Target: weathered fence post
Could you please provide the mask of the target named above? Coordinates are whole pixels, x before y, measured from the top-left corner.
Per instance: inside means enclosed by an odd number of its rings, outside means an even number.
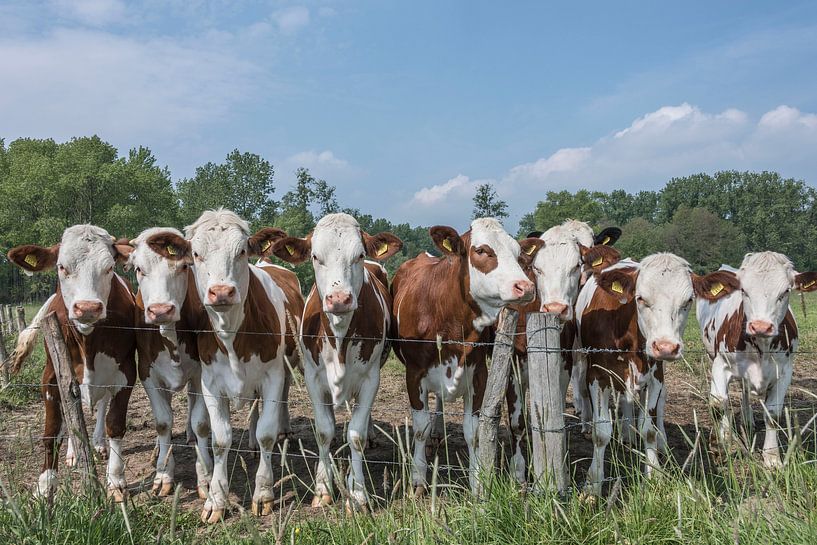
[[[3,305],[0,305],[0,334],[5,335],[8,330],[8,324],[6,323],[5,310]]]
[[[518,312],[512,309],[504,308],[499,315],[491,365],[479,418],[479,474],[477,495],[483,496],[486,492],[495,468],[498,445],[498,432],[499,424],[502,413],[502,403],[505,398],[513,359],[514,347],[514,334],[516,330],[518,319]]]
[[[8,321],[10,325],[10,333],[14,334],[15,332],[19,332],[17,327],[17,323],[15,317],[14,305],[7,305],[7,313]]]
[[[17,330],[19,334],[26,328],[25,313],[25,308],[21,305],[16,308],[17,316]]]
[[[6,388],[10,382],[10,373],[8,367],[8,354],[5,347],[5,337],[4,333],[0,332],[0,365],[2,368],[2,372],[0,372],[0,388]]]
[[[534,468],[533,481],[535,488],[540,489],[547,485],[553,487],[561,493],[566,492],[569,486],[566,453],[566,438],[564,426],[564,403],[560,383],[560,378],[563,371],[563,361],[560,344],[560,332],[561,328],[557,315],[535,312],[527,314],[528,365],[530,410],[533,464]]]
[[[61,399],[64,425],[72,440],[75,452],[84,490],[90,490],[98,484],[92,452],[82,409],[81,395],[79,386],[76,380],[66,344],[56,314],[52,311],[42,321],[43,333],[48,351],[53,363]]]

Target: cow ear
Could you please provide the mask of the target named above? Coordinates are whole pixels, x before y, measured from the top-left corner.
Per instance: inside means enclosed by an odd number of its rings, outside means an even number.
[[[617,227],[609,227],[602,230],[599,234],[595,235],[594,240],[594,245],[603,245],[610,246],[614,244],[620,237],[622,233],[621,229]]]
[[[403,245],[403,241],[391,233],[385,232],[372,236],[364,232],[360,232],[362,237],[367,256],[373,259],[380,260],[386,260],[402,249]]]
[[[594,272],[600,271],[617,263],[622,259],[619,251],[611,247],[602,245],[590,247],[585,247],[579,244],[582,257],[582,262],[585,268],[592,270]]]
[[[304,239],[295,237],[286,236],[277,240],[272,247],[272,254],[284,261],[295,264],[301,263],[307,259],[311,251],[311,236]]]
[[[740,281],[734,273],[727,271],[718,271],[702,276],[692,273],[693,289],[696,297],[711,301],[715,301],[732,293],[740,288]]]
[[[543,233],[543,231],[531,231],[531,232],[527,234],[527,238],[540,238]]]
[[[802,292],[808,292],[817,290],[817,272],[811,271],[807,272],[799,273],[795,275],[795,289]]]
[[[430,235],[436,246],[446,255],[465,256],[466,252],[465,245],[462,239],[453,228],[446,226],[434,226],[429,229]]]
[[[520,247],[519,264],[524,267],[532,264],[538,252],[544,244],[544,241],[535,237],[529,237],[519,241]]]
[[[36,245],[24,245],[15,247],[9,250],[8,255],[9,260],[21,268],[28,276],[34,273],[52,269],[56,266],[60,244],[47,248]]]
[[[286,232],[278,228],[267,227],[261,229],[248,239],[248,246],[250,251],[250,255],[261,257],[271,255],[273,250],[273,246],[275,242],[287,236]]]
[[[125,264],[125,269],[128,270],[127,264],[130,256],[135,249],[126,238],[121,238],[114,241],[113,247],[114,251],[114,258],[116,262]]]
[[[157,254],[164,258],[172,261],[179,260],[184,260],[189,261],[191,252],[190,242],[174,232],[164,231],[153,235],[146,240],[148,247]]]
[[[636,274],[631,273],[620,269],[606,270],[594,275],[598,286],[611,295],[619,299],[622,304],[632,301],[635,295]]]

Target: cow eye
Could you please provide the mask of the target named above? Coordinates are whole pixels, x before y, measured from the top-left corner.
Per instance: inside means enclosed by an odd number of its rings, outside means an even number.
[[[485,250],[484,249],[480,247],[475,250],[475,253],[479,255],[483,255],[485,254]]]
[[[641,296],[639,295],[635,297],[638,304],[648,308],[650,307],[650,304]]]
[[[67,275],[68,275],[68,270],[61,264],[59,264],[58,267],[59,272],[64,274]]]
[[[105,272],[107,274],[109,274],[113,272],[113,266],[111,266],[107,268]]]
[[[246,250],[244,249],[242,249],[239,255],[241,256],[245,256],[246,254]]]
[[[143,273],[140,267],[136,267],[135,270],[136,274],[138,275],[143,274]]]

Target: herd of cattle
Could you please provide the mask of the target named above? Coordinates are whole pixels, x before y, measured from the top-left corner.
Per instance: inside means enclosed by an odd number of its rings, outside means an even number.
[[[48,248],[28,244],[11,249],[9,259],[29,273],[58,269],[58,287],[19,339],[10,364],[17,370],[32,352],[42,318],[53,311],[59,319],[85,403],[96,410],[94,449],[108,458],[107,487],[120,502],[126,493],[122,446],[128,402],[138,374],[153,408],[159,450],[153,489],[159,497],[173,493],[175,464],[171,449],[172,393],[188,388],[188,441],[197,443],[197,491],[205,502],[201,520],[212,523],[223,518],[228,499],[227,457],[232,443],[230,404],[259,403],[251,428],[251,444],[261,452],[251,507],[257,515],[269,514],[274,506],[272,453],[277,440],[289,433],[288,390],[293,369],[303,373],[314,412],[319,458],[315,475],[313,506],[333,503],[331,444],[335,431],[335,409],[353,407],[346,440],[351,452],[347,508],[363,508],[367,503],[363,464],[381,369],[392,348],[406,369],[406,385],[413,423],[412,483],[418,493],[425,491],[427,475],[426,444],[443,436],[442,403],[462,396],[472,487],[477,479],[478,418],[487,379],[487,355],[499,312],[510,305],[521,313],[515,349],[519,368],[508,384],[507,399],[513,451],[510,468],[517,479],[525,481],[527,466],[524,455],[526,371],[525,311],[556,313],[563,323],[561,338],[565,361],[562,390],[572,381],[576,410],[592,435],[594,454],[587,480],[590,493],[600,493],[604,475],[604,453],[613,433],[612,421],[621,407],[623,440],[642,439],[648,473],[658,465],[658,451],[665,446],[663,362],[679,359],[683,352],[682,332],[695,299],[704,342],[712,362],[711,402],[720,416],[715,435],[726,444],[733,428],[727,394],[731,378],[744,383],[744,407],[748,407],[749,393],[764,396],[767,431],[762,456],[767,466],[781,465],[775,425],[791,378],[798,331],[788,304],[790,290],[817,290],[817,272],[796,273],[789,258],[774,252],[748,253],[739,269],[725,268],[699,277],[682,258],[664,252],[636,261],[621,258],[612,245],[621,233],[614,227],[596,235],[586,223],[573,220],[516,242],[494,218],[476,219],[462,236],[448,226],[429,229],[441,257],[423,253],[400,266],[390,283],[381,262],[402,249],[402,242],[391,233],[367,234],[349,214],[330,214],[321,219],[308,237],[298,239],[271,227],[251,234],[248,223],[226,209],[207,211],[183,233],[171,228],[150,228],[132,240],[116,240],[100,227],[82,224],[66,229],[60,243]],[[49,356],[41,382],[45,408],[45,461],[35,490],[42,496],[54,492],[63,422],[53,363]],[[305,301],[295,273],[270,261],[273,256],[289,263],[312,262],[316,281]],[[136,271],[138,292],[113,271],[118,262]],[[69,437],[66,463],[77,462]],[[436,410],[430,410],[428,392],[436,393]]]

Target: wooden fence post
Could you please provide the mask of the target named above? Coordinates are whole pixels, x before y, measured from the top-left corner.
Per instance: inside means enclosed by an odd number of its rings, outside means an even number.
[[[502,404],[505,398],[512,365],[514,350],[514,340],[518,319],[518,311],[506,308],[501,311],[498,319],[496,335],[491,364],[485,392],[479,418],[479,436],[478,440],[479,474],[477,495],[484,496],[491,481],[495,467],[498,447],[498,431],[502,410]]]
[[[8,366],[9,363],[8,358],[8,354],[5,347],[5,335],[0,331],[0,366],[2,366],[2,370],[0,373],[0,388],[6,388],[10,383],[10,372]]]
[[[528,365],[530,410],[533,464],[534,468],[533,482],[535,488],[540,490],[549,485],[562,493],[566,492],[569,486],[566,452],[566,431],[564,427],[564,400],[560,386],[563,369],[563,361],[560,344],[560,334],[561,326],[556,315],[537,312],[527,314]]]
[[[7,319],[9,326],[9,333],[13,335],[17,329],[16,324],[15,318],[14,316],[13,305],[6,305],[6,311]]]
[[[72,439],[84,490],[95,489],[98,483],[92,452],[83,413],[80,389],[76,380],[66,344],[56,314],[51,311],[42,322],[42,330],[48,351],[54,365],[58,388],[60,392],[64,426]]]
[[[17,313],[17,328],[19,334],[26,328],[25,313],[25,309],[22,305],[17,307],[16,311]]]
[[[0,334],[5,335],[8,330],[8,326],[7,326],[5,314],[5,310],[3,305],[0,305]]]

